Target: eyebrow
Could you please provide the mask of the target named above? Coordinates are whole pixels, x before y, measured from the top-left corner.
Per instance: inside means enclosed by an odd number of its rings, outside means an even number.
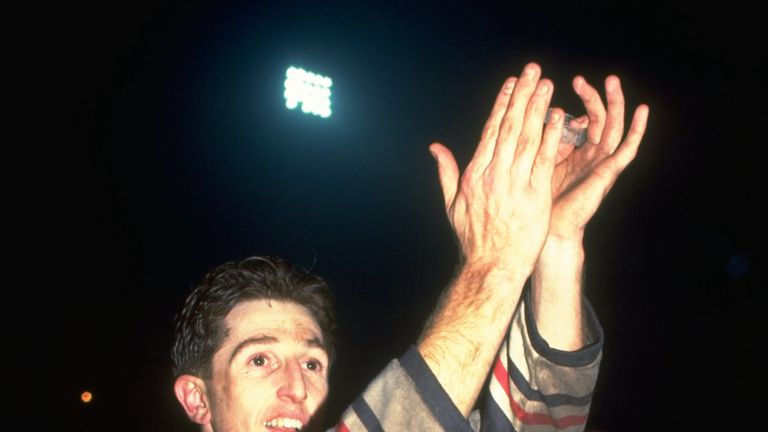
[[[233,362],[236,356],[245,348],[252,345],[272,345],[280,342],[280,339],[271,335],[266,334],[264,335],[250,337],[240,342],[235,348],[229,358],[229,365]],[[306,347],[322,349],[327,355],[328,351],[326,347],[320,339],[316,337],[312,337],[304,340],[304,344]]]

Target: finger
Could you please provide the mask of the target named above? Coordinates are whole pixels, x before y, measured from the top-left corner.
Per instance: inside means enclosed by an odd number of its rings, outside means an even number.
[[[514,158],[518,140],[523,127],[524,118],[528,103],[536,88],[541,71],[540,66],[534,63],[528,63],[516,83],[507,109],[502,119],[492,159],[488,167],[494,174],[508,176],[511,165]]]
[[[553,108],[550,116],[550,120],[544,128],[540,146],[531,170],[531,183],[538,185],[545,185],[551,183],[551,179],[560,146],[560,140],[564,124],[564,111],[559,108]]]
[[[555,165],[559,164],[570,156],[576,148],[574,144],[568,143],[562,143],[562,141],[558,147]]]
[[[608,109],[605,127],[603,131],[600,143],[605,148],[608,153],[613,153],[621,141],[624,131],[625,102],[619,78],[615,74],[606,78],[605,84],[607,99]]]
[[[490,115],[485,125],[482,133],[480,142],[476,150],[473,160],[476,166],[481,167],[483,172],[492,158],[498,136],[499,128],[501,122],[507,109],[517,78],[515,77],[509,77],[498,94]]]
[[[532,165],[539,151],[539,148],[542,144],[541,139],[542,137],[545,114],[550,102],[554,87],[552,82],[547,79],[541,79],[537,84],[536,90],[529,101],[526,111],[523,127],[516,149],[515,159],[512,166],[513,171],[529,177],[531,174]]]
[[[586,109],[589,120],[589,124],[587,132],[587,137],[588,141],[595,144],[600,142],[605,121],[606,113],[605,108],[598,92],[592,86],[588,84],[584,78],[580,76],[576,76],[573,81],[573,88],[583,102]]]
[[[600,175],[590,175],[586,178],[582,187],[587,190],[600,191],[603,197],[608,193],[615,183],[619,176],[630,163],[634,160],[642,138],[646,129],[649,112],[649,106],[642,104],[635,111],[628,135],[623,144],[609,158],[604,160],[599,166]]]
[[[612,157],[615,161],[619,170],[623,170],[635,157],[641,141],[646,129],[649,112],[649,107],[642,103],[635,111],[630,127],[630,129],[625,140]]]
[[[580,129],[587,128],[589,124],[589,119],[587,115],[581,115],[581,116],[573,118],[570,122],[570,126],[573,128]]]
[[[434,143],[428,147],[430,152],[436,160],[439,179],[445,202],[446,210],[451,207],[455,199],[459,178],[459,171],[458,166],[452,152],[440,143]]]

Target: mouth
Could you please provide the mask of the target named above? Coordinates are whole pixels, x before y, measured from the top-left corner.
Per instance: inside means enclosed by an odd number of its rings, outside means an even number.
[[[271,430],[278,431],[284,431],[297,432],[301,430],[303,426],[302,421],[294,418],[279,417],[268,421],[264,422],[264,426]]]

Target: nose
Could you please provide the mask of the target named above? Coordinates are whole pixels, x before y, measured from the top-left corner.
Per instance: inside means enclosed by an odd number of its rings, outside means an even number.
[[[284,364],[281,378],[282,382],[278,391],[278,397],[298,403],[305,401],[307,397],[306,385],[304,380],[304,376],[301,365],[298,360],[293,359],[288,361]]]

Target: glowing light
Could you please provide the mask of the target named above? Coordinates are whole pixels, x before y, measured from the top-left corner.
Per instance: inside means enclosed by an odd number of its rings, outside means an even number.
[[[328,77],[324,76],[299,68],[291,66],[286,70],[286,78],[284,83],[285,89],[284,94],[286,107],[291,110],[295,109],[301,105],[301,111],[308,114],[313,114],[327,119],[332,114],[331,105],[331,88],[333,81]]]
[[[93,397],[92,393],[88,391],[85,391],[81,393],[80,398],[83,403],[89,403],[92,401]]]

